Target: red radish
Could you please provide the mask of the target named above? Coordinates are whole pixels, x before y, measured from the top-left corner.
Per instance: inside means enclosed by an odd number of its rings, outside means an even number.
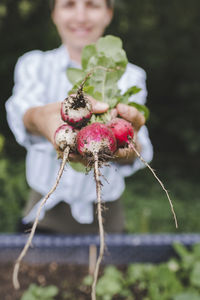
[[[57,129],[54,135],[54,142],[57,147],[59,147],[60,150],[63,151],[67,148],[65,147],[69,147],[71,152],[75,151],[76,149],[76,139],[77,133],[75,129],[71,126],[67,124],[63,124]]]
[[[90,102],[86,96],[85,97],[82,91],[78,91],[76,95],[71,95],[66,98],[61,104],[61,116],[64,122],[66,122],[72,126],[78,128],[80,128],[86,125],[90,119],[92,114],[92,107]]]
[[[76,93],[67,97],[61,104],[61,118],[70,125],[76,128],[80,128],[86,125],[90,119],[92,115],[92,106],[88,98],[84,95],[83,91],[83,87],[87,79],[91,74],[90,72],[84,79],[80,85]]]
[[[116,145],[116,140],[112,132],[106,125],[101,123],[96,122],[82,128],[78,133],[77,136],[77,149],[79,153],[83,156],[95,157],[93,156],[98,153],[98,156],[111,155],[115,152],[117,148]]]
[[[117,144],[118,148],[127,147],[133,139],[134,135],[134,131],[131,123],[121,118],[114,118],[114,119],[110,121],[107,125],[112,131],[117,141]]]

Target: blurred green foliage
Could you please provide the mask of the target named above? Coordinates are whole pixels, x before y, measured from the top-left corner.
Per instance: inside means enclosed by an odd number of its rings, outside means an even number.
[[[134,232],[145,233],[152,232],[156,233],[163,232],[167,233],[169,232],[173,233],[190,232],[200,232],[200,224],[199,219],[200,203],[199,199],[200,191],[200,187],[198,183],[198,178],[191,180],[187,177],[174,175],[172,171],[164,169],[166,170],[157,170],[157,173],[167,189],[171,198],[178,221],[178,229],[176,229],[174,220],[168,200],[164,191],[148,169],[141,170],[136,174],[126,180],[127,184],[127,187],[122,197],[125,210],[126,231],[130,233]]]
[[[200,61],[199,57],[200,49],[200,20],[199,16],[200,4],[199,0],[170,0],[166,1],[150,0],[125,0],[116,0],[116,8],[113,21],[106,33],[115,35],[121,38],[130,61],[144,68],[147,72],[148,104],[151,114],[148,126],[155,153],[152,167],[157,170],[170,192],[171,197],[175,199],[175,206],[182,231],[199,230],[198,218],[199,198],[198,176],[200,164],[200,137],[199,133],[200,123],[199,113],[200,109],[200,90],[199,79]],[[1,133],[5,138],[4,151],[1,155],[0,178],[1,176],[0,206],[4,208],[6,202],[10,201],[9,207],[1,209],[0,230],[10,230],[14,227],[10,222],[12,206],[14,210],[12,218],[20,214],[20,208],[24,201],[27,187],[24,178],[24,161],[25,151],[15,141],[7,125],[5,112],[3,104],[12,92],[14,67],[18,57],[27,51],[35,49],[47,50],[59,46],[60,42],[59,38],[49,16],[48,0],[1,0],[0,7],[0,64],[1,100],[2,106],[0,122]],[[131,231],[155,231],[159,230],[170,231],[174,225],[167,200],[157,183],[151,183],[155,179],[145,170],[126,180],[128,188],[125,194],[125,208],[132,208],[132,212],[127,210],[127,228]],[[162,208],[167,205],[163,213]],[[163,226],[157,226],[162,222]],[[137,220],[134,224],[133,219]]]
[[[175,244],[174,247],[179,258],[172,258],[167,262],[157,264],[147,263],[139,263],[129,264],[126,271],[121,271],[112,265],[105,267],[103,275],[99,279],[97,283],[96,293],[99,300],[125,299],[128,300],[140,299],[147,300],[200,300],[200,245],[194,245],[190,251],[184,246],[180,244]],[[87,286],[92,284],[92,276],[88,276],[83,279],[83,284]]]
[[[51,300],[55,299],[55,297],[58,293],[58,289],[57,287],[53,285],[44,287],[40,286],[37,285],[32,283],[29,287],[28,290],[25,291],[21,299],[22,300]]]
[[[200,4],[198,0],[179,0],[159,1],[145,0],[141,2],[140,0],[117,1],[119,10],[117,12],[111,30],[122,38],[130,61],[143,67],[147,72],[147,79],[149,95],[148,98],[148,105],[151,111],[151,117],[149,123],[149,127],[154,146],[155,146],[155,151],[164,153],[168,156],[180,155],[186,157],[187,155],[194,156],[199,154],[200,150],[200,137],[198,134],[198,128],[200,128],[200,120],[199,115],[200,107],[199,98],[200,94],[199,79],[200,61],[199,57],[200,45],[200,20],[198,14]],[[199,160],[195,162],[199,164]]]
[[[25,179],[24,164],[23,162],[18,162],[13,159],[8,159],[5,154],[3,146],[4,142],[4,139],[2,135],[0,135],[0,187],[1,185],[0,194],[0,232],[3,231],[10,232],[15,231],[18,223],[21,216],[22,211],[22,207],[26,201],[28,189]]]

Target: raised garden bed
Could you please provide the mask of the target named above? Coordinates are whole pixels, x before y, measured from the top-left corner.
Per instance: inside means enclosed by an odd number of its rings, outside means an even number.
[[[179,242],[187,246],[200,243],[200,234],[151,234],[137,235],[139,234],[127,235],[110,234],[106,236],[106,245],[107,247],[103,263],[108,264],[124,265],[133,262],[153,262],[155,263],[165,261],[170,257],[174,255],[174,251],[172,246],[174,242]],[[99,246],[99,236],[97,235],[78,236],[54,235],[42,235],[36,234],[33,240],[33,247],[29,249],[25,261],[32,263],[52,263],[50,262],[77,264],[88,265],[89,249],[90,245],[94,245]],[[24,245],[27,238],[26,234],[0,234],[0,262],[11,262],[16,259]]]
[[[0,239],[0,299],[9,300],[20,300],[23,293],[29,286],[33,282],[41,286],[52,285],[56,285],[59,289],[59,294],[55,299],[59,300],[68,299],[84,300],[91,299],[90,294],[90,289],[82,285],[82,280],[88,273],[89,251],[90,245],[99,245],[99,236],[87,236],[35,235],[33,242],[33,246],[29,251],[21,267],[19,276],[21,285],[21,289],[17,291],[14,290],[12,284],[12,276],[13,264],[24,244],[26,240],[26,235],[13,235],[1,234]],[[106,235],[106,242],[107,248],[103,264],[111,264],[118,265],[121,270],[125,269],[129,263],[138,262],[150,262],[157,263],[166,261],[171,257],[176,255],[172,247],[173,243],[178,242],[183,244],[189,247],[200,242],[200,235],[196,234],[167,235]],[[142,300],[141,295],[137,295],[136,300]],[[112,300],[125,299],[119,297]],[[102,264],[101,271],[104,268]]]

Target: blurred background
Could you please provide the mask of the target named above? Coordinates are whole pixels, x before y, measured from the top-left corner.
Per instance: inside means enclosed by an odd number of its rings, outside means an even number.
[[[200,136],[197,132],[200,128],[200,86],[199,81],[200,61],[199,57],[200,49],[200,20],[199,16],[200,6],[199,0],[170,0],[166,1],[156,0],[116,0],[116,8],[113,22],[106,33],[118,36],[122,39],[129,61],[140,66],[146,70],[147,74],[148,100],[147,104],[151,113],[150,118],[147,124],[155,153],[151,165],[156,171],[168,190],[172,199],[179,223],[179,229],[176,230],[168,201],[163,190],[147,168],[126,179],[127,188],[123,196],[126,215],[126,227],[128,233],[185,232],[200,232],[200,189],[199,180],[200,158]],[[1,101],[0,136],[0,232],[13,232],[20,215],[28,193],[28,187],[25,180],[25,170],[24,166],[25,150],[17,144],[7,125],[4,103],[12,92],[14,67],[18,57],[28,51],[35,49],[48,50],[59,46],[60,42],[49,16],[48,0],[0,0],[0,97]]]

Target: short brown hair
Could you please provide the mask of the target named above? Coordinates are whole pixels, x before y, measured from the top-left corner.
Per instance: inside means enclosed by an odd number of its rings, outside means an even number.
[[[114,0],[106,0],[106,5],[107,3],[108,8],[112,8],[114,4]],[[52,0],[48,1],[50,2],[50,9],[52,12],[55,6],[55,1],[57,0]]]

